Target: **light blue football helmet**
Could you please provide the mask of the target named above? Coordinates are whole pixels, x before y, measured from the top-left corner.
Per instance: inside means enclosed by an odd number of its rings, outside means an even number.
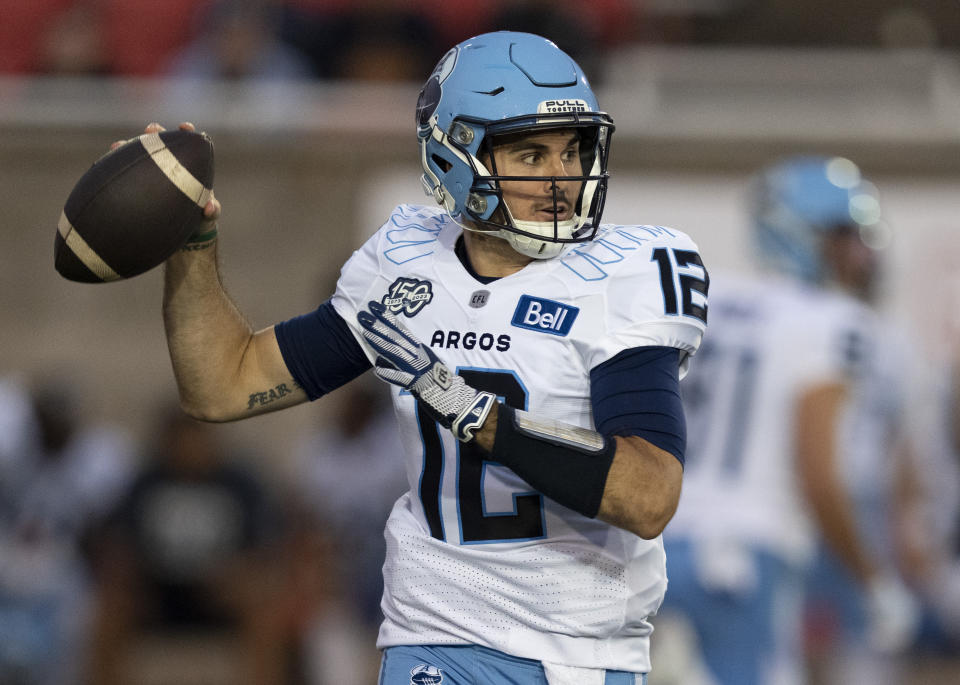
[[[517,251],[534,258],[550,258],[559,253],[565,243],[591,241],[599,225],[608,183],[607,164],[609,144],[614,127],[612,119],[600,109],[585,75],[575,61],[549,40],[533,34],[504,31],[479,35],[455,46],[439,62],[419,94],[416,115],[424,188],[463,227],[492,233],[508,241]],[[493,138],[504,134],[531,133],[560,128],[574,128],[579,130],[583,176],[547,177],[501,176],[495,168],[487,169],[480,159],[491,154]],[[539,180],[552,182],[556,206],[557,181],[582,181],[573,219],[548,222],[522,221],[513,218],[501,194],[500,181]]]
[[[873,184],[863,179],[859,167],[849,160],[841,157],[803,155],[785,159],[763,170],[754,181],[751,194],[751,211],[755,244],[761,261],[767,267],[811,283],[821,283],[828,278],[822,258],[822,240],[827,234],[842,230],[855,230],[866,245],[877,250],[886,245],[888,229],[882,221],[877,189]]]

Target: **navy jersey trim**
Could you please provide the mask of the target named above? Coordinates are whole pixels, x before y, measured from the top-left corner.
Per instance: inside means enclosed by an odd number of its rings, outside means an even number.
[[[310,400],[314,400],[352,380],[371,368],[371,364],[346,323],[333,307],[331,301],[327,300],[314,311],[277,324],[274,329],[282,356],[293,378],[306,392]]]
[[[591,396],[596,429],[605,436],[638,436],[674,455],[683,465],[685,460],[686,424],[679,386],[679,372],[680,350],[671,347],[651,346],[625,350],[591,370]]]

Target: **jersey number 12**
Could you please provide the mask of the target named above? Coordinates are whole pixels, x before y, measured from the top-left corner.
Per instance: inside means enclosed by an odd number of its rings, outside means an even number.
[[[659,266],[665,313],[669,315],[676,315],[682,311],[683,315],[697,318],[705,323],[707,319],[707,304],[700,305],[694,302],[694,293],[699,293],[705,301],[709,284],[709,277],[698,252],[687,250],[660,248],[654,249],[651,261],[656,261]],[[683,272],[690,267],[698,268],[703,274],[703,278]],[[678,280],[674,272],[674,260],[677,266]],[[680,298],[678,298],[677,279],[679,283]]]
[[[484,453],[472,443],[458,443],[457,504],[462,544],[473,544],[543,538],[545,534],[542,494],[528,493],[514,495],[515,511],[504,513],[486,513],[483,501],[483,474],[488,464],[495,463],[484,458]],[[444,461],[444,452],[439,425],[418,405],[417,416],[424,447],[424,465],[419,488],[419,494],[431,534],[435,539],[446,540],[443,524],[440,499]],[[526,403],[526,390],[513,372],[470,369],[458,369],[457,373],[473,388],[491,392],[501,397],[508,406],[524,410]]]

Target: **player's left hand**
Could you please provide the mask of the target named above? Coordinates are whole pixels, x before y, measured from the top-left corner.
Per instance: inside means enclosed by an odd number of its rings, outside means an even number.
[[[430,348],[419,340],[381,303],[370,301],[368,305],[369,311],[360,311],[356,317],[362,328],[362,335],[378,355],[375,373],[383,380],[407,389],[428,411],[434,419],[453,432],[457,439],[465,442],[471,440],[474,433],[484,422],[496,399],[492,393],[475,390],[437,358]]]

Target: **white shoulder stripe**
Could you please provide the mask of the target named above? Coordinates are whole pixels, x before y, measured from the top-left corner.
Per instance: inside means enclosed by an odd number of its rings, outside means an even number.
[[[112,281],[121,278],[86,242],[73,227],[62,211],[58,226],[58,231],[69,248],[88,269],[104,281]]]
[[[138,138],[158,167],[176,187],[200,207],[203,208],[209,200],[212,191],[206,188],[182,165],[168,148],[157,133],[143,134]]]

